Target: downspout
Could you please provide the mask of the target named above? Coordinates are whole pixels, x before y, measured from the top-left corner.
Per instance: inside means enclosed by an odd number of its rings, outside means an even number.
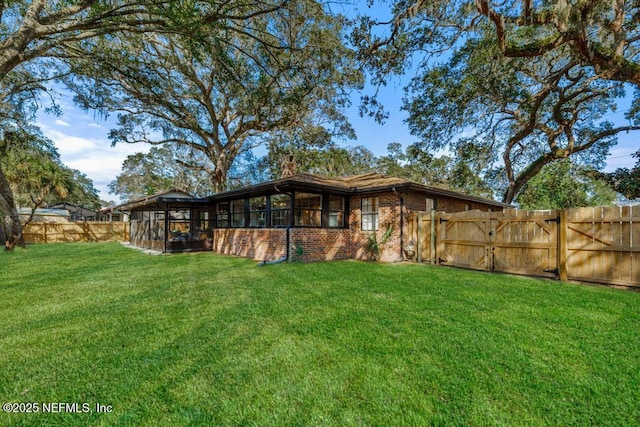
[[[276,263],[283,262],[289,262],[291,258],[290,255],[291,247],[290,240],[291,230],[294,219],[294,214],[293,203],[294,201],[293,192],[289,193],[281,191],[275,184],[274,189],[277,193],[282,194],[288,195],[290,199],[290,214],[291,216],[289,225],[286,228],[286,249],[285,256],[281,260],[277,260]]]
[[[164,226],[163,247],[163,253],[167,253],[167,247],[169,236],[169,205],[169,201],[165,201],[164,220]]]
[[[404,245],[404,198],[400,196],[400,259],[404,261],[404,255],[403,251]]]
[[[289,224],[286,229],[286,261],[288,262],[290,259],[290,233],[291,227]]]

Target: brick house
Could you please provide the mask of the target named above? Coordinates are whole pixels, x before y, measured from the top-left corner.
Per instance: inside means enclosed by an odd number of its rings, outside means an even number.
[[[411,212],[437,210],[451,212],[475,209],[487,210],[502,210],[506,204],[447,190],[430,187],[402,179],[371,173],[342,178],[330,178],[307,174],[300,174],[214,195],[208,198],[214,207],[213,250],[220,253],[243,256],[261,260],[273,260],[288,256],[305,261],[345,259],[367,259],[371,256],[366,249],[368,237],[376,233],[379,242],[388,230],[390,235],[380,254],[381,261],[403,261],[402,249],[407,243],[407,219]]]
[[[221,253],[268,261],[287,258],[308,261],[347,259],[369,259],[371,255],[366,249],[368,239],[375,233],[379,242],[387,232],[389,237],[380,253],[380,260],[390,262],[404,260],[403,249],[407,244],[407,219],[412,212],[435,210],[453,212],[475,209],[484,210],[503,210],[505,204],[452,191],[427,186],[402,179],[372,173],[340,178],[330,178],[301,173],[295,175],[213,195],[203,199],[190,199],[183,193],[169,193],[138,202],[133,206],[122,206],[130,209],[132,221],[149,220],[147,225],[136,224],[136,229],[145,230],[147,237],[153,235],[156,242],[146,239],[131,243],[138,246],[142,243],[167,252],[187,250],[211,250]],[[177,240],[171,229],[171,223],[184,224]],[[151,218],[156,218],[165,224],[152,224]]]

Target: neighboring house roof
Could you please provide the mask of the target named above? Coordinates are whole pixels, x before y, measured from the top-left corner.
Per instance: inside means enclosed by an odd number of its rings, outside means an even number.
[[[450,190],[428,186],[408,180],[376,173],[370,173],[344,177],[327,177],[304,173],[300,173],[290,177],[278,179],[238,189],[215,194],[207,197],[211,200],[228,200],[239,197],[248,197],[269,192],[310,191],[328,191],[339,194],[348,195],[407,190],[412,190],[436,196],[444,196],[491,205],[502,208],[511,206],[510,205],[481,197],[473,196]]]
[[[68,222],[70,215],[69,211],[62,209],[49,209],[39,208],[35,210],[33,217],[33,222]],[[31,216],[32,212],[32,208],[19,208],[18,211],[19,215],[23,217],[27,217]]]
[[[80,215],[84,217],[89,217],[96,216],[96,211],[77,205],[65,202],[61,202],[63,203],[59,203],[48,205],[47,208],[52,209],[66,209],[71,213]]]
[[[208,199],[203,199],[195,198],[190,194],[184,191],[177,189],[173,189],[130,201],[123,204],[101,210],[102,213],[115,210],[126,211],[145,206],[152,206],[157,205],[159,208],[161,203],[172,202],[172,206],[183,204],[186,206],[190,205],[207,203]]]

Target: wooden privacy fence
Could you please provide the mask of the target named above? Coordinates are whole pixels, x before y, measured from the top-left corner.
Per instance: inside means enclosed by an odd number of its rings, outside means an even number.
[[[580,208],[565,210],[532,211],[509,209],[499,212],[466,211],[458,213],[430,212],[419,213],[409,220],[409,238],[416,244],[416,261],[488,271],[499,271],[508,273],[629,286],[640,287],[640,206],[628,207],[615,207]]]
[[[67,222],[65,223],[31,223],[24,227],[23,232],[26,243],[45,243],[68,242],[97,242],[115,240],[129,241],[129,222]]]

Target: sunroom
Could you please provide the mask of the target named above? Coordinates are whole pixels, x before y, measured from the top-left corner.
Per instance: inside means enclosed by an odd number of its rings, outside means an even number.
[[[347,228],[346,220],[348,209],[348,198],[341,194],[335,194],[317,189],[312,192],[308,190],[298,191],[276,192],[279,188],[274,187],[242,193],[233,191],[210,197],[215,200],[214,218],[215,228],[219,229],[230,228],[289,228],[296,227],[319,228]]]
[[[177,190],[167,192],[130,202],[120,208],[130,210],[130,243],[134,246],[153,250],[165,253],[208,250],[212,249],[212,227],[210,203],[207,199],[195,199],[190,194]]]

